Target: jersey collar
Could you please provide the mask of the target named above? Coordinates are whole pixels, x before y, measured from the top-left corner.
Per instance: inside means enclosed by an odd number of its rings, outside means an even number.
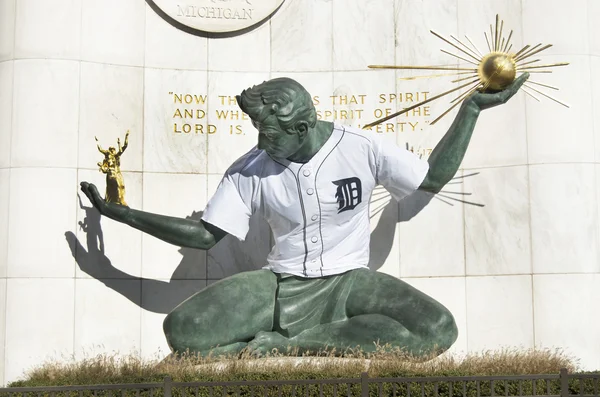
[[[292,170],[307,169],[313,169],[319,166],[340,141],[344,133],[344,127],[334,123],[333,131],[327,140],[323,145],[307,163],[299,163],[293,162],[287,159],[277,160],[272,160]]]

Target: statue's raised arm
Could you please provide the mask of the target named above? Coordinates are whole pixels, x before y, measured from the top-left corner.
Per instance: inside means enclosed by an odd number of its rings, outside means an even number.
[[[120,138],[117,139],[118,146],[119,152],[118,150],[117,156],[120,156],[126,149],[128,145],[129,130],[128,132],[127,130],[125,137],[124,143],[122,147],[121,145]]]
[[[436,193],[440,191],[455,175],[463,159],[470,141],[475,125],[481,111],[490,108],[506,103],[519,89],[528,78],[530,74],[524,73],[510,85],[502,91],[491,93],[477,91],[464,101],[454,121],[448,131],[436,146],[428,159],[429,170],[419,189]]]
[[[95,137],[95,139],[97,143],[97,147],[100,153],[101,153],[106,156],[107,155],[109,154],[109,151],[107,150],[102,149],[102,148],[99,143],[99,141],[97,137]]]

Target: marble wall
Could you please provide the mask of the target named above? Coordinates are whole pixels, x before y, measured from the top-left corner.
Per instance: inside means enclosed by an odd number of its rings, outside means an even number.
[[[401,72],[367,70],[367,64],[457,65],[439,50],[443,44],[428,31],[471,37],[481,49],[486,45],[482,34],[498,12],[514,31],[514,45],[554,43],[542,61],[568,61],[572,64],[538,80],[561,87],[556,96],[572,105],[568,110],[547,99],[539,102],[520,93],[506,105],[483,113],[458,177],[438,197],[415,196],[397,204],[379,189],[372,200],[372,268],[397,276],[443,302],[455,315],[461,334],[452,352],[477,351],[505,346],[560,347],[580,358],[584,369],[600,369],[600,322],[593,305],[600,301],[600,218],[600,112],[594,112],[600,102],[600,30],[594,22],[600,15],[598,0],[545,0],[543,9],[533,0],[287,0],[270,21],[242,36],[219,38],[195,36],[179,31],[160,18],[143,0],[0,0],[0,259],[0,384],[17,379],[30,367],[46,359],[115,351],[155,358],[169,353],[160,325],[166,313],[184,299],[217,279],[262,265],[270,246],[268,228],[257,218],[248,241],[240,243],[228,238],[208,253],[175,247],[99,216],[77,191],[80,180],[104,186],[104,176],[98,172],[94,135],[107,147],[130,130],[130,144],[122,159],[129,206],[181,217],[198,217],[229,164],[253,145],[257,136],[246,119],[223,120],[216,112],[234,109],[228,99],[250,85],[281,75],[295,78],[323,100],[322,111],[357,111],[357,104],[327,102],[331,95],[367,95],[363,120],[341,120],[354,125],[373,121],[373,112],[384,107],[394,110],[407,106],[405,102],[377,103],[379,94],[448,90],[448,80],[399,80]],[[451,123],[452,115],[429,127],[425,116],[416,114],[411,120],[420,127],[383,133],[393,143],[431,149]],[[190,133],[177,133],[175,111],[186,107],[207,115],[187,122],[200,125]],[[189,106],[176,103],[176,94],[198,95]],[[431,104],[431,115],[442,113],[448,101]],[[228,132],[231,126],[241,125],[242,134]]]

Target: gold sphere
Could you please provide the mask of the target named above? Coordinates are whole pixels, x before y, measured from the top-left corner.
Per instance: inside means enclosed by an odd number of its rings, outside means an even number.
[[[478,74],[481,81],[489,90],[498,91],[504,89],[514,81],[516,76],[516,64],[513,57],[510,55],[505,53],[493,52],[494,53],[487,54],[481,61],[478,68]]]

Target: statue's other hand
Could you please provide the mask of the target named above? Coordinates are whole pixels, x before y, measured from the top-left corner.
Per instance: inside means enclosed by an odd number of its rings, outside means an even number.
[[[483,110],[494,107],[498,105],[505,104],[508,100],[514,96],[529,77],[529,73],[524,73],[516,79],[507,87],[504,90],[496,92],[476,92],[466,99],[466,102],[470,102],[471,104],[476,106],[481,110]]]
[[[86,182],[81,182],[80,184],[82,192],[86,195],[95,208],[103,215],[115,220],[123,222],[125,219],[129,210],[128,207],[111,203],[106,203],[104,199],[100,195],[96,186],[93,184]]]
[[[100,195],[95,185],[84,181],[80,183],[81,190],[88,198],[94,207],[102,214],[105,206],[104,199]]]

